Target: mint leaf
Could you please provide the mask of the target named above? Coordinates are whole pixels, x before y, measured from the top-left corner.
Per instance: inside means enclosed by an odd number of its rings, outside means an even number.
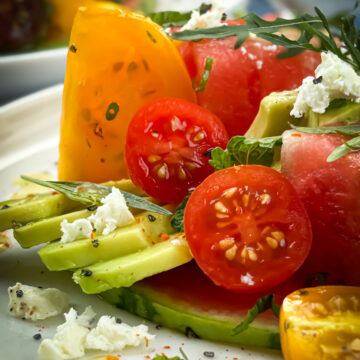
[[[188,194],[179,205],[176,209],[171,219],[171,224],[173,228],[179,232],[184,232],[184,214],[186,205],[191,194]]]
[[[21,176],[21,178],[30,182],[53,189],[61,193],[70,199],[87,205],[93,205],[91,204],[102,205],[101,200],[111,192],[111,187],[99,184],[87,182],[50,181],[39,180],[26,176]],[[152,203],[147,200],[135,195],[122,190],[120,190],[124,197],[128,206],[165,215],[171,215],[172,213],[158,205]]]
[[[267,166],[271,166],[273,162],[276,147],[282,145],[282,136],[275,136],[256,140],[254,139],[249,139],[244,136],[236,136],[231,138],[227,146],[226,151],[218,147],[212,150],[210,164],[217,170],[224,169],[236,165],[257,164]]]
[[[232,330],[232,335],[235,336],[248,329],[249,325],[255,320],[258,315],[266,311],[266,310],[275,308],[275,312],[277,312],[276,304],[273,302],[274,296],[273,294],[270,294],[258,299],[254,307],[249,310],[245,319]]]

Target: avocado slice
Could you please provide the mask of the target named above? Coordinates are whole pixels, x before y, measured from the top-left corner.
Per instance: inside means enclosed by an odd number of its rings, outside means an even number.
[[[292,109],[298,94],[298,90],[291,90],[293,91],[274,92],[262,99],[259,110],[252,124],[244,136],[256,139],[280,135],[286,130],[290,129],[293,126],[318,127],[333,124],[347,124],[360,122],[360,103],[356,103],[349,100],[341,99],[337,99],[331,102],[324,114],[318,114],[310,110],[301,118],[295,118],[289,114]]]
[[[42,219],[14,229],[14,236],[15,238],[23,248],[30,248],[30,247],[59,239],[62,235],[61,228],[61,222],[65,220],[71,223],[77,219],[88,218],[94,211],[90,206],[88,208],[73,212],[48,218]],[[131,212],[135,215],[144,211],[136,208],[130,208]],[[155,199],[148,197],[143,198],[154,203],[158,203]]]
[[[99,295],[104,299],[120,308],[147,319],[162,326],[175,329],[188,335],[210,340],[242,345],[264,347],[274,349],[280,349],[280,340],[278,320],[272,313],[268,311],[258,316],[248,329],[237,335],[232,335],[232,329],[244,320],[248,310],[254,306],[258,296],[236,294],[213,284],[201,271],[193,261],[177,268],[143,280],[128,288],[119,288],[109,290]]]
[[[155,274],[160,273],[184,264],[192,260],[192,256],[184,235],[185,234],[176,234],[170,236],[169,240],[161,242],[137,252],[110,260],[97,263],[86,268],[77,270],[73,275],[74,281],[79,284],[85,293],[92,294],[103,292],[112,288],[127,287],[138,281]]]
[[[135,223],[117,229],[107,235],[96,235],[96,239],[81,239],[68,243],[61,243],[58,241],[48,244],[38,252],[43,262],[48,269],[52,271],[58,271],[84,267],[99,262],[126,255],[148,247],[160,239],[161,234],[166,233],[173,233],[174,231],[170,223],[170,216],[161,215],[151,212],[144,212],[135,217]]]

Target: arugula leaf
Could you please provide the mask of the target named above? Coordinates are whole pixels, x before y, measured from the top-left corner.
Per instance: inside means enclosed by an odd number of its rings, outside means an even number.
[[[346,142],[342,145],[337,148],[328,156],[327,161],[328,162],[332,162],[338,159],[352,151],[356,150],[360,150],[360,136],[358,136]]]
[[[249,325],[255,320],[258,315],[264,312],[269,309],[273,310],[274,315],[278,317],[279,312],[280,308],[274,301],[274,294],[270,294],[258,299],[254,307],[249,310],[245,319],[232,330],[232,335],[235,336],[248,329]]]
[[[184,232],[184,214],[186,205],[191,194],[192,193],[188,194],[178,206],[175,211],[171,219],[171,224],[173,228],[179,232]]]
[[[296,130],[300,132],[316,134],[339,134],[351,137],[353,138],[345,142],[340,146],[333,151],[327,158],[327,162],[332,162],[338,159],[352,151],[360,150],[360,125],[347,125],[345,126],[340,126],[322,127],[316,128],[296,127]]]
[[[273,21],[267,21],[258,16],[254,13],[250,12],[243,17],[247,24],[239,25],[221,26],[219,27],[202,29],[188,30],[183,31],[171,34],[172,37],[178,40],[193,40],[191,41],[201,40],[205,38],[218,39],[226,38],[232,36],[236,36],[238,39],[234,48],[239,48],[249,35],[251,33],[255,34],[260,37],[264,34],[274,33],[284,28],[293,27],[302,30],[305,24],[309,24],[316,28],[322,26],[322,22],[320,18],[309,15],[305,15],[295,19],[290,19],[292,20],[278,18]]]
[[[224,169],[235,165],[256,164],[267,166],[271,166],[273,162],[276,147],[282,145],[282,136],[277,136],[259,139],[257,140],[253,139],[249,139],[244,136],[236,136],[232,137],[227,145],[226,151],[218,147],[212,150],[210,164],[217,170]]]
[[[21,178],[39,185],[53,189],[63,194],[70,199],[87,205],[102,205],[101,200],[111,192],[111,187],[99,184],[87,182],[50,181],[39,180],[26,176],[21,176]],[[135,195],[122,190],[120,190],[124,197],[128,206],[140,209],[154,212],[165,215],[171,215],[172,213],[158,205],[152,203],[147,200]]]
[[[349,64],[360,74],[360,29],[355,27],[355,15],[349,15],[341,17],[340,24],[332,31],[328,21],[324,14],[315,6],[316,17],[306,14],[297,18],[289,20],[278,18],[273,21],[267,21],[257,16],[255,13],[251,12],[243,17],[247,24],[239,25],[223,26],[212,28],[188,30],[171,34],[172,37],[178,40],[189,40],[196,41],[204,39],[221,39],[233,36],[238,37],[235,45],[235,49],[239,48],[248,37],[251,32],[258,37],[270,41],[274,44],[284,46],[287,50],[276,55],[278,59],[282,59],[295,56],[306,50],[311,50],[316,52],[329,51],[335,54],[341,59]],[[276,34],[280,29],[291,27],[300,30],[300,36],[297,40],[293,40],[282,34]],[[316,47],[311,44],[311,40],[314,36],[320,40],[320,46]],[[339,36],[343,47],[339,47],[335,36]],[[328,34],[323,34],[322,29],[326,30]]]
[[[150,14],[149,16],[153,22],[154,22],[165,28],[174,27],[180,27],[184,25],[188,22],[191,17],[191,12],[182,13],[174,11],[162,11],[164,12],[159,12]]]
[[[213,63],[213,57],[206,57],[206,59],[202,77],[199,87],[193,89],[197,92],[202,92],[204,91],[209,78]]]

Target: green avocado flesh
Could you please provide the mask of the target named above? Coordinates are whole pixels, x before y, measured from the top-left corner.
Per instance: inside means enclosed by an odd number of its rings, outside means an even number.
[[[106,235],[97,235],[94,243],[92,239],[81,239],[66,243],[61,243],[58,241],[48,244],[38,252],[43,262],[49,270],[55,271],[72,269],[87,266],[99,262],[126,255],[132,253],[150,246],[154,243],[158,242],[162,233],[172,233],[174,231],[170,223],[170,216],[166,216],[149,212],[144,212],[135,217],[135,222],[127,226],[121,227]]]
[[[278,320],[268,311],[258,316],[248,329],[237,335],[232,336],[232,329],[244,319],[249,309],[256,303],[258,296],[236,294],[215,285],[204,275],[193,261],[180,267],[143,280],[128,288],[120,288],[112,289],[101,294],[104,299],[120,308],[147,319],[166,327],[178,330],[190,336],[197,336],[204,339],[242,345],[263,347],[275,349],[280,349],[280,338],[278,324]]]
[[[90,294],[100,293],[113,288],[126,287],[133,285],[134,283],[143,279],[179,266],[191,261],[192,257],[184,235],[175,234],[171,236],[169,240],[164,241],[134,253],[109,260],[93,264],[85,269],[80,269],[74,272],[73,277],[74,281],[79,284],[84,292]]]
[[[291,90],[293,91],[274,92],[262,99],[258,113],[249,129],[244,136],[256,139],[280,135],[286,130],[290,129],[293,126],[302,126],[315,127],[333,124],[347,124],[360,122],[360,104],[349,101],[343,100],[334,101],[325,112],[324,114],[317,114],[310,110],[300,118],[296,118],[290,115],[292,109],[298,94],[298,90]]]

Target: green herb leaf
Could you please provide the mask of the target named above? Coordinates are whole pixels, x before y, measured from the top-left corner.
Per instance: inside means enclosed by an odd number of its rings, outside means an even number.
[[[179,232],[184,232],[184,214],[186,205],[191,194],[188,194],[179,205],[176,209],[171,219],[171,224],[173,228]]]
[[[232,330],[232,335],[235,336],[248,329],[249,325],[255,320],[258,315],[264,312],[269,309],[273,309],[273,301],[274,295],[270,294],[258,299],[254,307],[249,310],[245,319]]]
[[[181,358],[177,356],[169,358],[170,357],[166,357],[162,355],[157,354],[152,360],[184,360],[186,359],[181,359]]]
[[[282,145],[282,136],[269,137],[257,140],[249,139],[244,136],[236,136],[231,138],[227,146],[226,151],[218,147],[212,150],[210,164],[217,170],[224,169],[236,165],[257,164],[267,166],[271,166],[273,162],[276,147]]]
[[[339,134],[349,136],[355,136],[360,135],[360,125],[346,125],[344,126],[339,126],[319,127],[315,128],[301,127],[296,127],[295,129],[300,132],[306,133],[319,134]]]
[[[53,189],[63,194],[70,199],[87,205],[102,205],[101,200],[111,192],[111,187],[99,184],[87,182],[50,181],[39,180],[26,176],[21,176],[21,178],[30,182]],[[147,200],[135,195],[122,190],[120,190],[124,197],[128,206],[165,215],[171,215],[172,213],[158,205],[152,203]]]
[[[210,74],[213,64],[213,57],[206,57],[206,59],[202,77],[199,87],[194,89],[197,92],[202,92],[204,91],[209,78]]]
[[[181,27],[186,24],[189,20],[191,16],[191,12],[183,13],[178,12],[174,11],[162,11],[164,12],[159,12],[150,14],[149,16],[153,22],[154,22],[165,28],[174,27]]]
[[[352,151],[359,150],[360,150],[360,136],[358,136],[346,142],[342,145],[337,148],[328,156],[327,161],[328,162],[332,162],[338,159]]]
[[[189,360],[187,356],[181,347],[180,346],[179,350],[184,359],[185,360]]]

